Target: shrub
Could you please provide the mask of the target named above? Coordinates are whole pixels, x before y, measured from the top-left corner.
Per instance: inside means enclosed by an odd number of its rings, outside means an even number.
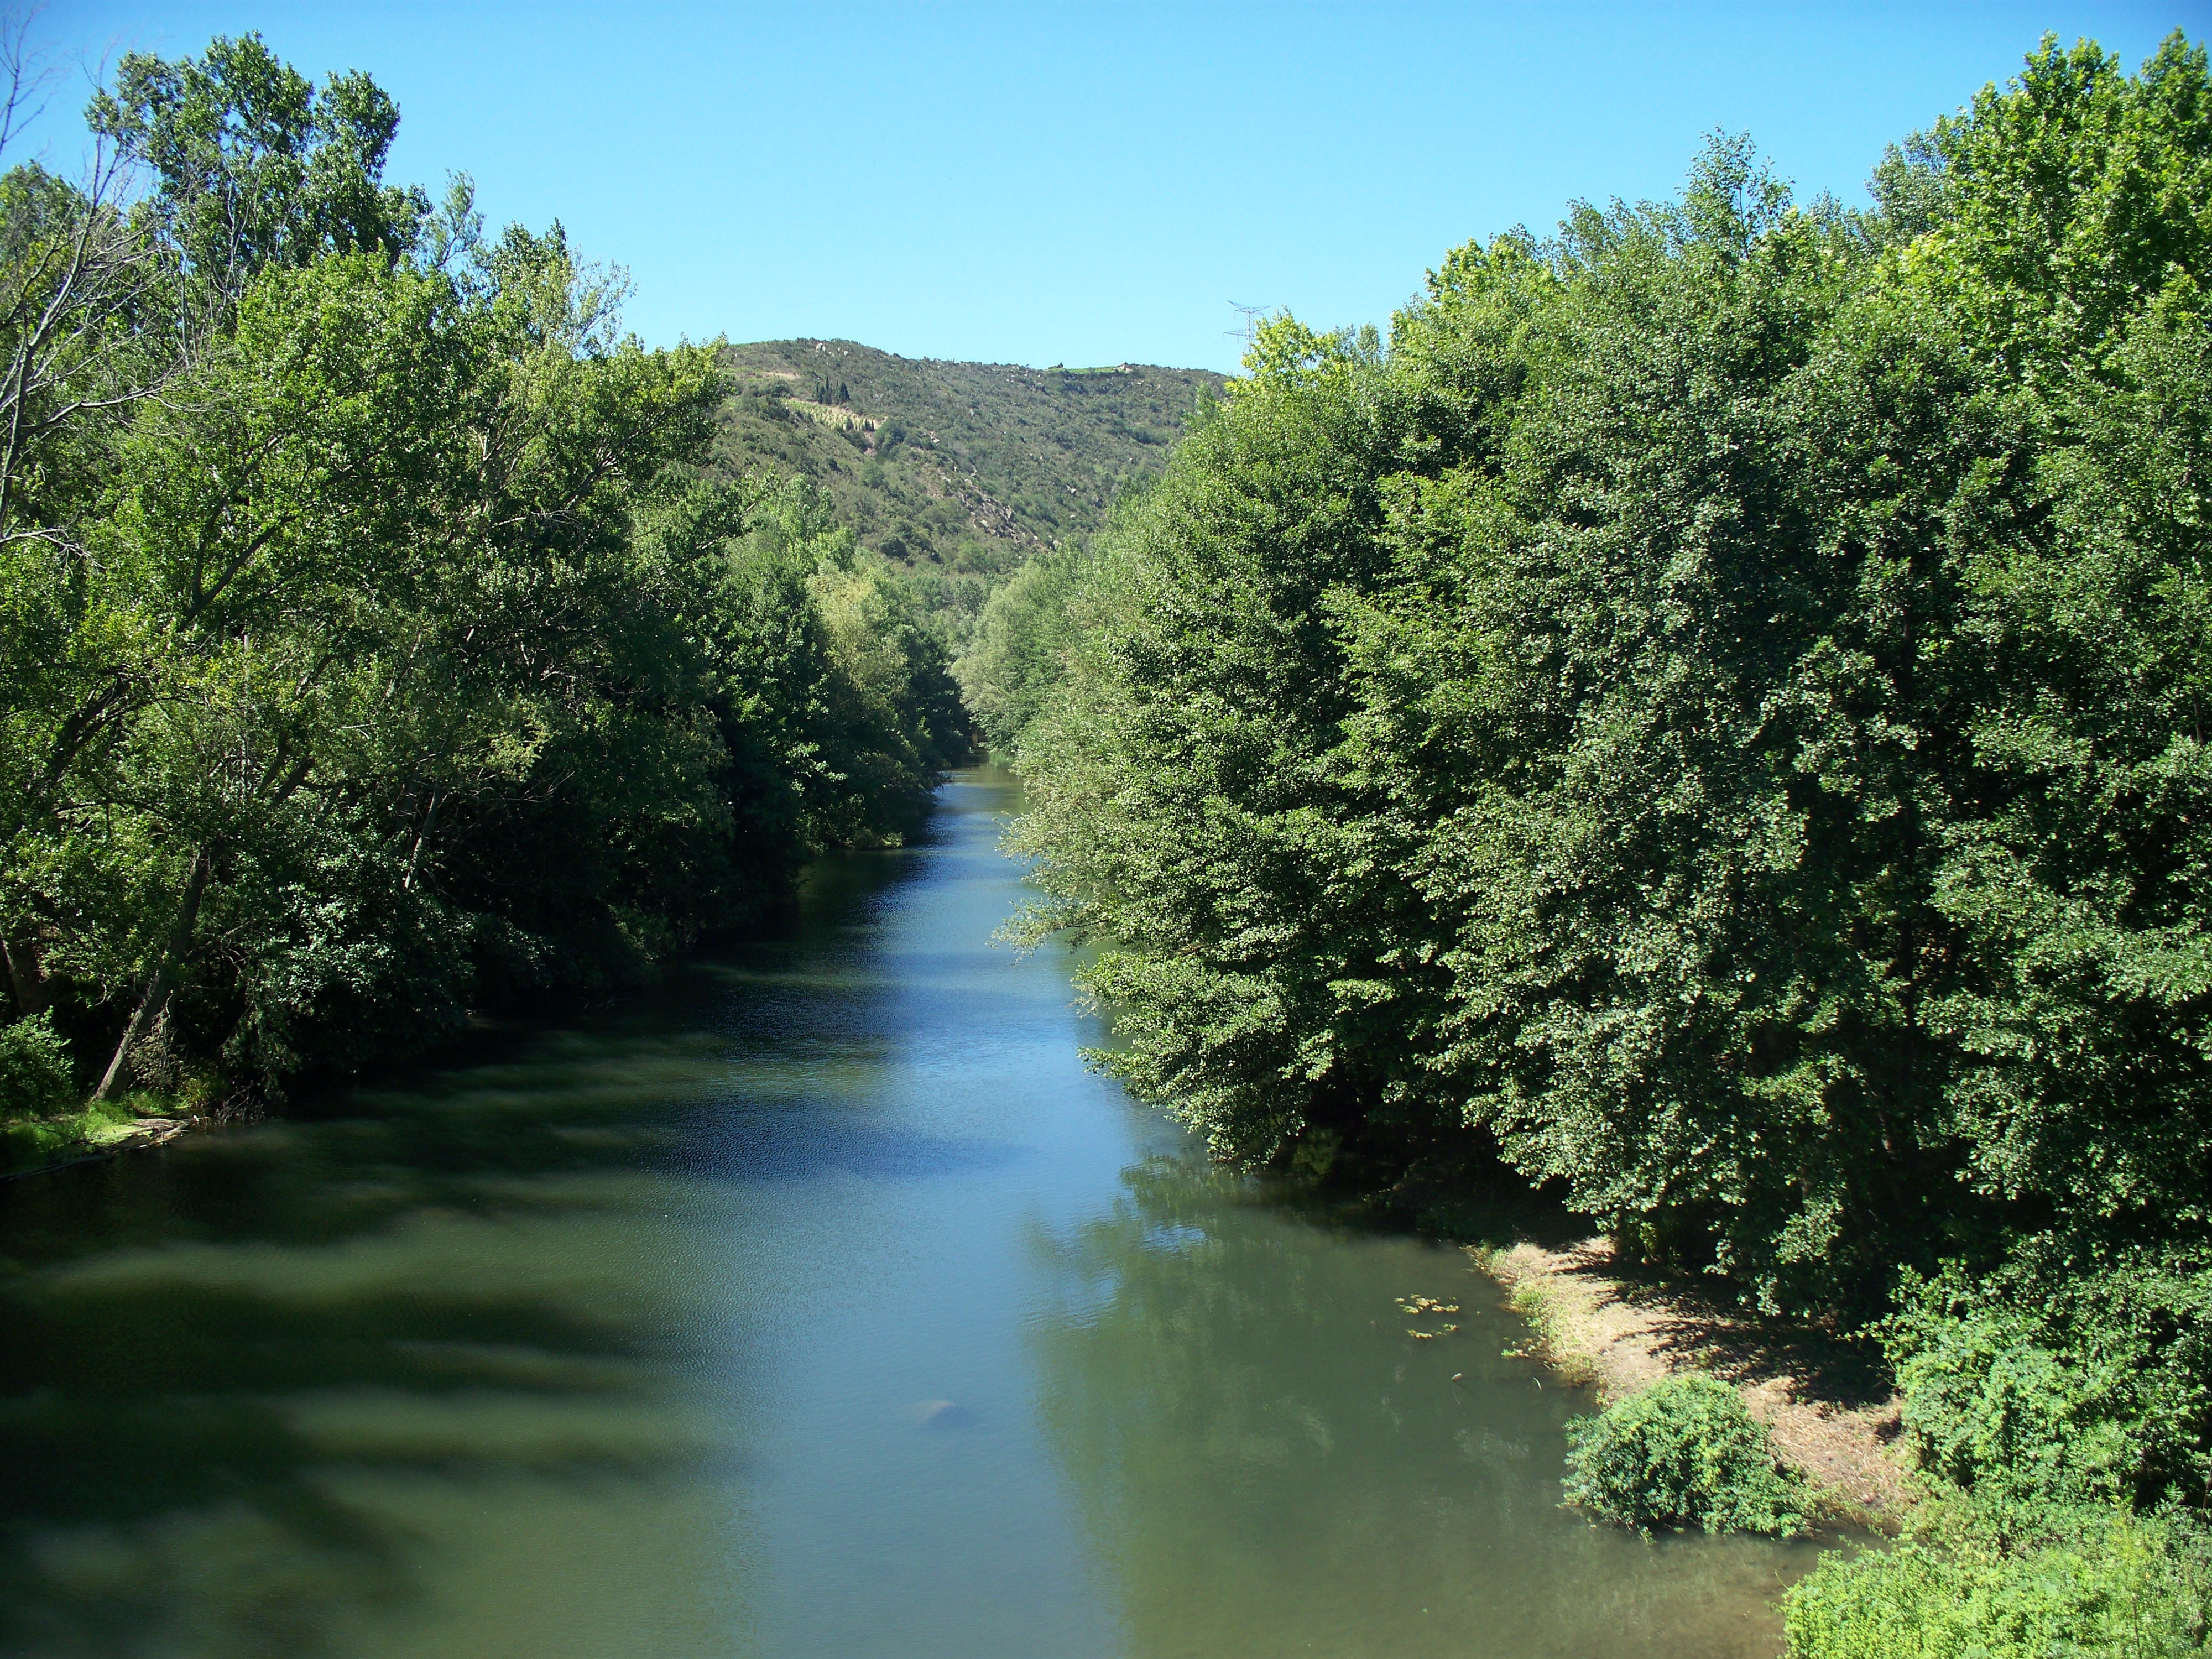
[[[1971,1275],[1955,1264],[1933,1280],[1908,1276],[1884,1341],[1905,1399],[1904,1422],[1923,1465],[1944,1480],[1995,1504],[2202,1504],[2212,1486],[2212,1266],[2201,1249],[2097,1252],[2053,1238],[2029,1240],[1996,1272]]]
[[[0,1026],[0,1119],[43,1115],[62,1110],[73,1103],[76,1091],[65,1044],[46,1012]]]
[[[2206,1604],[2203,1576],[2160,1525],[2132,1520],[2123,1510],[2076,1540],[2011,1554],[1968,1544],[1947,1548],[1914,1541],[1885,1553],[1832,1553],[1790,1594],[1785,1613],[1788,1659],[2175,1659],[2204,1651]]]
[[[1603,1413],[1569,1423],[1567,1500],[1599,1516],[1641,1529],[1697,1526],[1709,1532],[1751,1531],[1792,1536],[1808,1530],[1806,1492],[1802,1480],[1780,1465],[1766,1428],[1752,1416],[1734,1389],[1709,1376],[1689,1375],[1662,1380],[1607,1408]]]

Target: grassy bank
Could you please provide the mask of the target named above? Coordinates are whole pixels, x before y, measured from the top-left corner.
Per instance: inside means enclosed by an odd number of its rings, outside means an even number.
[[[43,1115],[16,1115],[0,1119],[0,1180],[26,1175],[95,1157],[161,1144],[210,1120],[181,1103],[143,1092],[113,1100],[91,1103],[70,1110]]]

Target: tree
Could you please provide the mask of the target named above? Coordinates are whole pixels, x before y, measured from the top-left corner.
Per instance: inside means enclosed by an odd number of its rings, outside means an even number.
[[[91,116],[155,181],[130,213],[20,168],[1,185],[0,299],[15,294],[18,430],[0,577],[9,635],[0,913],[18,1015],[49,1008],[93,1091],[256,1089],[433,1041],[472,1006],[563,988],[598,993],[638,982],[662,954],[783,902],[808,851],[905,834],[968,736],[939,639],[913,616],[905,592],[800,490],[702,477],[722,387],[719,344],[650,353],[619,331],[621,279],[579,263],[561,228],[485,236],[463,177],[440,212],[380,181],[397,112],[365,76],[313,88],[251,37],[174,64],[134,56]],[[161,398],[125,370],[159,365]]]
[[[1894,218],[1796,206],[1741,140],[1716,141],[1674,203],[1576,210],[1550,242],[1514,234],[1455,252],[1382,343],[1269,323],[1231,393],[1058,608],[1067,669],[1021,741],[1033,808],[1018,834],[1048,896],[1035,921],[1104,936],[1091,982],[1127,1041],[1106,1063],[1243,1158],[1358,1155],[1370,1176],[1480,1166],[1486,1146],[1652,1256],[1729,1275],[1767,1305],[1878,1307],[1898,1263],[2074,1219],[2139,1239],[2200,1225],[2212,1130],[2202,729],[2206,607],[2199,502],[2208,328],[2198,300],[2212,138],[2203,52],[2176,38],[2135,78],[2093,47],[2039,52],[2019,82],[1892,155],[1879,181]]]
[[[178,249],[198,298],[220,313],[238,302],[253,274],[270,264],[304,267],[325,253],[374,252],[392,263],[410,248],[429,210],[422,192],[382,185],[381,171],[399,119],[396,104],[363,72],[334,76],[320,88],[274,57],[257,33],[235,40],[217,36],[201,58],[169,62],[143,52],[125,54],[112,87],[94,95],[87,123],[160,180],[149,205],[164,239]]]

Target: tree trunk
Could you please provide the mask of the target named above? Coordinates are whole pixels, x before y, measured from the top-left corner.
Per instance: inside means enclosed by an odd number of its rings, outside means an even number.
[[[188,951],[199,908],[210,872],[210,849],[204,846],[196,853],[178,916],[153,975],[92,1097],[102,1101],[111,1098],[120,1083],[129,1055],[160,1016]]]
[[[51,1004],[51,994],[35,945],[31,939],[0,938],[0,957],[3,957],[18,1018],[27,1018],[45,1011]]]

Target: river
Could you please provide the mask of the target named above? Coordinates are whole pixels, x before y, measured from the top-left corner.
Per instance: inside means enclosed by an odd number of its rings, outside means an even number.
[[[11,1655],[177,1659],[658,1659],[760,1655],[779,1659],[1771,1659],[1780,1645],[1774,1599],[1813,1559],[1809,1545],[1627,1535],[1558,1508],[1564,1421],[1589,1403],[1516,1357],[1526,1331],[1456,1249],[1316,1222],[1207,1167],[1179,1130],[1084,1068],[1078,1048],[1102,1034],[1073,1004],[1064,953],[1018,956],[992,939],[1023,890],[995,842],[1012,787],[986,770],[955,778],[920,845],[821,861],[788,934],[687,963],[653,995],[577,1025],[491,1034],[404,1081],[297,1103],[279,1118],[0,1187],[0,1642]],[[1409,1321],[1397,1301],[1419,1295],[1461,1310]]]

